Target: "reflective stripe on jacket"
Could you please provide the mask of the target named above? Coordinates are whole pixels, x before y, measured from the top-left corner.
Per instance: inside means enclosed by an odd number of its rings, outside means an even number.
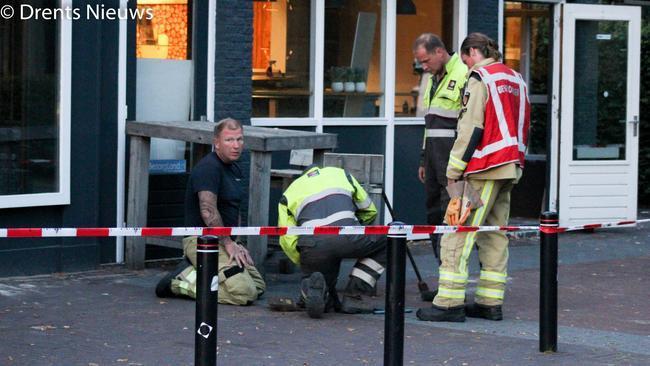
[[[445,73],[434,91],[433,97],[431,94],[435,76],[433,74],[429,79],[423,97],[423,103],[426,110],[425,121],[425,134],[422,148],[424,149],[427,137],[426,133],[426,129],[455,129],[457,121],[461,108],[462,90],[466,81],[467,67],[462,62],[457,52],[453,54],[445,65]]]
[[[485,118],[484,131],[480,142],[474,151],[465,169],[465,175],[479,172],[510,163],[517,163],[522,169],[524,165],[530,121],[530,104],[526,85],[521,75],[498,61],[475,70],[488,90],[488,98],[485,108]]]
[[[375,206],[366,192],[352,175],[339,168],[331,167],[320,168],[312,167],[306,171],[290,185],[284,193],[278,206],[278,226],[326,226],[343,219],[353,219],[364,224],[372,222],[378,213]],[[298,237],[294,235],[285,235],[280,238],[280,245],[287,256],[295,263],[299,264],[299,253],[296,248]]]

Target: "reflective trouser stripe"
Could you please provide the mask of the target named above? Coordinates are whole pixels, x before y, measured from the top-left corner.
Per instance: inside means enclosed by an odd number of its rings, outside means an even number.
[[[492,194],[495,182],[492,180],[487,180],[482,190],[481,199],[484,204],[475,212],[471,226],[479,226],[484,220],[486,214],[486,210]],[[476,236],[477,232],[469,232],[466,236],[462,254],[460,258],[459,269],[460,273],[467,275],[468,267],[468,261]],[[466,184],[470,184],[468,181]]]
[[[382,265],[371,258],[365,258],[359,261],[359,263],[368,267],[380,275],[384,272],[385,268]]]
[[[439,273],[439,280],[442,281],[448,281],[456,283],[465,284],[466,284],[468,280],[468,276],[466,274],[450,272],[448,271],[442,271],[442,269]]]
[[[173,293],[179,295],[183,295],[188,296],[192,298],[196,298],[196,269],[192,266],[188,266],[172,280],[171,288]]]
[[[483,271],[483,269],[480,273],[480,279],[482,280],[495,282],[502,283],[506,283],[507,278],[507,274],[506,273],[502,273],[490,271]]]
[[[438,290],[438,292],[437,296],[454,299],[464,299],[465,297],[465,290],[463,289],[451,289],[440,286]]]
[[[373,289],[374,288],[376,284],[376,280],[373,276],[358,268],[353,268],[350,275],[358,278],[370,285]]]
[[[182,273],[178,276],[182,278],[186,281],[192,283],[196,283],[197,277],[197,272],[193,267],[189,267],[183,271]]]
[[[192,284],[179,280],[172,280],[176,286],[176,291],[172,291],[174,292],[178,291],[180,295],[185,295],[194,298],[196,298],[196,284]]]
[[[173,293],[181,295],[185,295],[196,299],[196,291],[197,273],[193,266],[189,266],[181,272],[176,278],[172,280],[171,288]]]
[[[500,290],[490,289],[482,287],[478,287],[475,294],[478,296],[482,297],[495,299],[499,300],[503,300],[504,296],[504,290]]]

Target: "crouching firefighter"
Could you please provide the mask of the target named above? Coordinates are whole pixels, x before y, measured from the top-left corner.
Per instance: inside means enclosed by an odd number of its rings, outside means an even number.
[[[332,310],[348,313],[371,313],[374,309],[373,298],[376,294],[377,280],[384,271],[386,262],[386,236],[347,235],[333,236],[303,236],[285,235],[280,238],[280,245],[290,260],[299,265],[302,273],[301,290],[300,297],[295,304],[297,308],[306,308],[308,315],[313,318],[321,318],[324,312]],[[377,209],[366,192],[354,177],[342,169],[333,167],[320,168],[312,165],[286,189],[278,206],[279,211],[278,226],[356,226],[371,223],[377,215]],[[345,257],[358,259],[350,273],[348,283],[340,303],[337,295],[336,286],[341,262]],[[272,310],[290,310],[282,306],[288,299],[277,298],[268,301]]]

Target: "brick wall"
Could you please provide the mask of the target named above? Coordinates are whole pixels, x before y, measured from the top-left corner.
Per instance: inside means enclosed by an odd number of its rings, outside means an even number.
[[[246,125],[250,125],[252,85],[251,80],[252,73],[251,68],[251,63],[253,11],[251,1],[231,0],[218,0],[217,5],[216,29],[215,82],[215,121],[228,117],[237,119]],[[247,153],[239,161],[246,178],[244,184],[248,189],[248,173],[250,165],[250,158]],[[248,192],[246,193],[241,212],[242,224],[245,225],[247,220]]]
[[[474,32],[480,32],[485,34],[498,42],[498,0],[469,0],[468,5],[468,34]]]
[[[217,4],[216,33],[215,109],[215,120],[230,117],[240,120],[245,124],[250,124],[251,104],[251,70],[252,28],[252,2],[237,0],[219,0]]]

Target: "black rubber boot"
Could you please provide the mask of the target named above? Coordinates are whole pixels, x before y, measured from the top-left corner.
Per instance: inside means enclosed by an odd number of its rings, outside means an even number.
[[[367,295],[359,293],[347,293],[343,295],[341,307],[341,312],[347,314],[368,314],[372,313],[377,308],[374,303],[371,297]]]
[[[341,307],[341,312],[348,314],[367,314],[372,313],[377,308],[374,303],[373,298],[376,293],[376,288],[374,288],[364,281],[359,278],[351,275],[342,298]]]
[[[422,301],[431,302],[432,302],[437,294],[438,291],[436,290],[430,291],[432,290],[427,290],[429,291],[424,291],[420,292],[420,297]]]
[[[468,317],[477,318],[481,318],[489,320],[498,321],[503,320],[502,307],[503,306],[499,305],[490,306],[474,303],[465,306],[465,312]]]
[[[176,296],[171,290],[171,281],[190,265],[191,267],[191,264],[187,258],[183,256],[183,259],[178,263],[176,267],[161,279],[158,283],[155,290],[157,296],[161,298],[172,297]]]
[[[337,312],[341,312],[342,306],[341,302],[339,299],[337,291],[335,287],[334,285],[334,287],[328,289],[329,293],[328,299],[327,301],[325,311],[326,313],[332,311]]]
[[[364,281],[359,278],[355,276],[349,276],[349,278],[345,291],[347,293],[355,294],[360,293],[369,296],[376,296],[376,286],[374,288]]]
[[[310,318],[322,318],[328,298],[328,294],[326,282],[324,276],[319,272],[314,272],[308,277],[303,279],[301,283],[301,295],[304,300],[306,310]]]
[[[434,305],[428,308],[421,308],[417,311],[416,315],[419,320],[429,321],[444,322],[465,322],[465,310],[464,306],[460,306],[451,308],[441,308]]]

